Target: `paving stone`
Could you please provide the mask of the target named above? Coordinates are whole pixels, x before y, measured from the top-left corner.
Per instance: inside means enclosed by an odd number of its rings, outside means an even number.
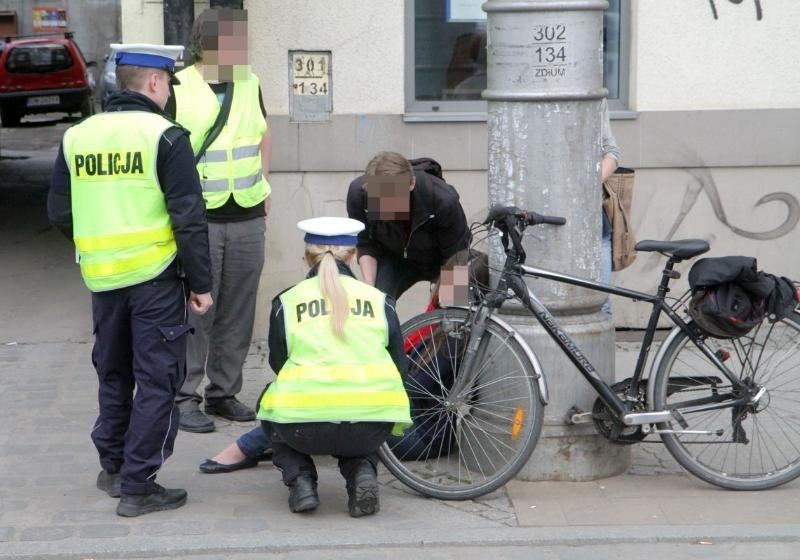
[[[83,538],[102,538],[123,537],[128,535],[131,530],[129,526],[118,524],[99,524],[97,525],[88,525],[80,527],[79,536]]]
[[[269,527],[268,521],[261,519],[244,519],[239,518],[235,519],[227,519],[217,522],[214,526],[214,532],[221,532],[226,534],[231,533],[249,533],[267,530]]]
[[[20,541],[47,541],[62,540],[71,537],[75,531],[75,527],[61,526],[36,526],[30,527],[23,530],[20,536]]]
[[[152,536],[187,535],[205,535],[210,533],[213,529],[213,522],[190,521],[185,522],[176,522],[146,523],[133,528],[133,534],[139,535]]]
[[[59,511],[52,514],[51,519],[54,523],[81,523],[97,521],[103,521],[108,519],[108,512],[96,511],[76,510],[74,511]]]
[[[14,527],[0,526],[0,542],[7,542],[12,540],[15,532]]]

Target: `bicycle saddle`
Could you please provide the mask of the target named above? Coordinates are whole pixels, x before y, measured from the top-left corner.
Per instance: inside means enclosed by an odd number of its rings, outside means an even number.
[[[643,240],[637,243],[634,248],[638,251],[649,252],[659,252],[677,259],[687,259],[707,252],[710,248],[707,241],[699,239],[687,239],[685,240],[667,241],[647,240]]]

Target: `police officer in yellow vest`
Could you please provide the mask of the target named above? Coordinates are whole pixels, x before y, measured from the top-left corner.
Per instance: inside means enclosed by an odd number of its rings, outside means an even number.
[[[349,267],[355,255],[356,234],[364,227],[360,222],[346,218],[315,218],[298,223],[298,227],[305,232],[305,259],[311,269],[305,280],[277,296],[273,301],[269,329],[269,364],[278,376],[262,396],[258,417],[273,443],[273,463],[282,470],[283,481],[289,488],[289,507],[292,512],[312,511],[318,507],[317,473],[310,454],[328,454],[337,456],[340,470],[346,481],[349,513],[356,518],[379,511],[375,452],[392,431],[399,434],[410,422],[409,402],[400,375],[405,369],[402,335],[392,299],[376,289],[355,279]]]
[[[121,91],[109,98],[105,111],[80,122],[66,131],[54,168],[47,208],[51,221],[75,242],[82,276],[91,293],[95,341],[92,356],[99,379],[99,416],[91,433],[102,467],[96,486],[112,497],[120,497],[116,512],[122,516],[133,516],[183,506],[188,495],[181,489],[166,489],[155,483],[156,474],[172,451],[178,423],[178,410],[173,400],[184,379],[188,305],[195,314],[203,314],[211,307],[211,272],[204,204],[187,132],[162,112],[168,98],[175,60],[183,47],[149,45],[112,45],[116,52],[117,78]]]
[[[213,276],[212,294],[216,304],[209,314],[191,319],[196,334],[189,342],[186,380],[177,398],[181,413],[181,429],[192,432],[211,432],[215,424],[198,407],[205,397],[205,412],[236,421],[254,420],[254,410],[235,399],[242,387],[242,368],[251,343],[257,292],[265,254],[265,220],[269,206],[270,186],[266,179],[270,154],[270,137],[258,79],[248,67],[246,10],[206,9],[195,21],[189,47],[197,62],[178,73],[181,84],[176,86],[174,104],[167,107],[179,123],[191,131],[191,139],[207,209]],[[202,397],[197,391],[205,375],[209,382]]]

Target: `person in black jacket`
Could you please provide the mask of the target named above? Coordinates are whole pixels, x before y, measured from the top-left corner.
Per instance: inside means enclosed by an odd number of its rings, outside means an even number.
[[[91,356],[98,375],[99,414],[91,433],[103,469],[97,477],[96,487],[119,500],[116,511],[119,516],[131,517],[182,506],[188,497],[184,489],[166,489],[155,483],[156,474],[172,452],[180,415],[173,400],[185,376],[186,338],[191,328],[186,320],[188,309],[201,316],[212,306],[212,281],[205,207],[187,131],[162,113],[170,92],[174,61],[183,47],[152,45],[117,45],[117,79],[122,91],[110,96],[104,112],[80,122],[65,133],[54,167],[48,199],[48,212],[51,222],[76,244],[83,278],[91,291],[95,342]]]
[[[403,155],[393,152],[380,152],[369,162],[364,175],[351,182],[347,196],[348,217],[361,221],[366,227],[358,236],[358,260],[364,281],[396,299],[418,281],[436,282],[445,261],[458,252],[468,248],[470,239],[469,227],[456,190],[444,181],[422,170],[415,170]]]

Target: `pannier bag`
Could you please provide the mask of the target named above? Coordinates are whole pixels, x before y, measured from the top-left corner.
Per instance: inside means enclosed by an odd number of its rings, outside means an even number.
[[[732,256],[727,257],[699,259],[692,267],[689,273],[689,283],[692,295],[689,305],[689,313],[699,328],[709,335],[718,338],[734,338],[745,335],[767,317],[771,321],[779,320],[791,314],[797,305],[800,296],[793,282],[789,279],[757,270],[757,261],[754,257]]]
[[[732,282],[728,282],[717,285],[702,288],[693,293],[689,306],[690,315],[701,330],[716,338],[735,338],[745,335],[762,322],[765,316],[765,302],[763,298],[753,297],[736,283]]]

